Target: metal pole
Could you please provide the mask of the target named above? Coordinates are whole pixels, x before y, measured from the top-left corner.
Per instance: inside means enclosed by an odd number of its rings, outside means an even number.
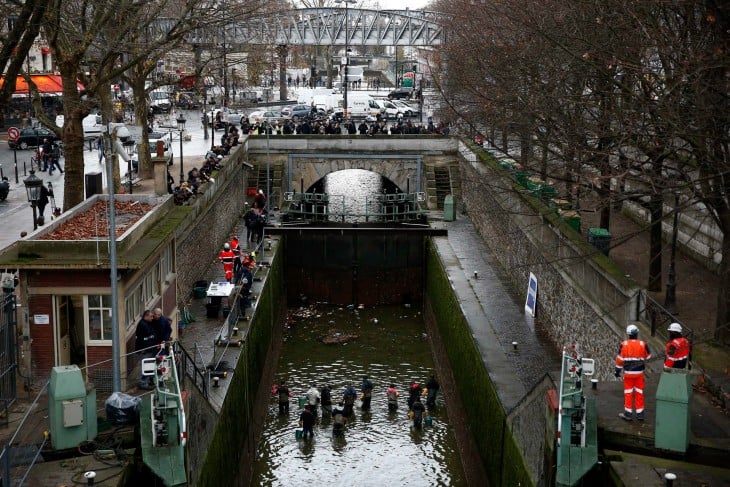
[[[665,301],[664,306],[667,311],[673,314],[677,314],[676,307],[676,272],[675,268],[677,239],[678,235],[678,223],[679,201],[679,192],[675,192],[675,202],[673,220],[673,225],[670,258],[670,263],[666,288]]]
[[[31,202],[33,217],[33,226],[34,232],[37,228],[37,219],[36,206],[36,202],[34,201],[32,202]]]
[[[267,144],[266,148],[267,158],[267,169],[266,176],[267,180],[266,201],[265,207],[266,211],[266,221],[269,217],[269,210],[271,194],[270,193],[270,163],[269,140],[269,131],[270,123],[268,120],[266,123],[266,138]]]
[[[183,134],[184,130],[180,130],[180,172],[179,176],[180,180],[180,184],[181,186],[184,181],[183,158]]]
[[[15,183],[18,184],[19,184],[18,166],[17,159],[17,149],[14,149],[14,159],[15,179]]]
[[[107,122],[107,136],[106,153],[105,161],[107,165],[107,178],[109,197],[109,237],[110,259],[110,274],[112,301],[111,331],[112,335],[112,392],[121,392],[120,347],[119,341],[118,310],[117,262],[115,208],[113,176],[112,139],[111,127],[109,122]]]
[[[208,140],[209,137],[208,132],[207,108],[207,89],[204,84],[204,90],[205,90],[204,94],[203,105],[203,124],[204,136],[204,140]]]
[[[348,88],[349,82],[348,77],[349,55],[349,25],[348,4],[349,0],[343,0],[345,3],[345,33],[346,37],[345,42],[345,55],[344,78],[344,89],[343,102],[344,106],[343,111],[343,117],[347,119],[348,113]]]
[[[215,121],[213,117],[214,113],[214,111],[212,108],[211,113],[211,119],[210,117],[211,123],[211,150],[213,150],[215,143]]]

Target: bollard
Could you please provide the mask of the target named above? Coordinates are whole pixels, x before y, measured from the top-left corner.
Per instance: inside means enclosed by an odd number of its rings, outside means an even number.
[[[87,485],[89,486],[93,486],[94,484],[94,480],[97,474],[93,471],[88,471],[84,473],[84,478],[88,479],[87,480]]]
[[[219,377],[215,376],[213,378],[213,387],[215,388],[219,387]]]
[[[3,169],[1,163],[0,165],[0,180],[4,179],[4,174]]]
[[[666,482],[666,486],[668,487],[672,487],[673,485],[674,480],[678,479],[677,478],[676,474],[670,473],[666,473],[664,477]]]
[[[14,161],[15,179],[15,183],[18,184],[19,184],[18,164],[17,163],[17,149],[14,149]]]
[[[514,341],[512,342],[513,350],[515,350],[516,351],[518,346],[518,342]]]
[[[237,336],[239,329],[238,327],[233,327],[232,334],[232,336]]]
[[[474,279],[478,279],[478,272],[476,271],[474,271]]]
[[[598,379],[591,379],[591,387],[593,390],[597,390]]]

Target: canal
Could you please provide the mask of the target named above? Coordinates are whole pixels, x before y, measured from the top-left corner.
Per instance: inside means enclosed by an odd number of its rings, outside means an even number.
[[[408,417],[407,390],[413,380],[424,384],[434,372],[434,363],[419,304],[373,307],[310,305],[290,310],[285,326],[283,343],[275,378],[276,382],[285,381],[293,394],[289,415],[278,415],[277,398],[271,394],[262,437],[258,444],[251,485],[284,486],[322,483],[360,485],[458,486],[466,484],[459,453],[449,420],[446,399],[440,393],[435,407],[430,413],[433,423],[420,430],[414,429]],[[297,402],[314,383],[319,389],[326,384],[332,388],[334,404],[341,399],[344,387],[350,384],[359,390],[363,375],[368,376],[374,385],[371,411],[363,411],[357,400],[353,419],[348,422],[343,436],[332,435],[332,418],[320,416],[315,428],[314,439],[302,440],[295,437],[301,410]],[[398,411],[389,413],[385,390],[392,382],[401,393]],[[342,343],[327,344],[322,341],[338,341]]]

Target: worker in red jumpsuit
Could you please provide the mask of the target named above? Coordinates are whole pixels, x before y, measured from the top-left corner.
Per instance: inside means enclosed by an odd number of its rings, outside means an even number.
[[[620,378],[623,369],[624,397],[624,411],[618,416],[627,421],[632,421],[634,409],[636,413],[636,420],[644,421],[644,373],[646,361],[651,357],[650,349],[644,341],[638,339],[638,328],[632,324],[627,326],[626,332],[629,338],[621,342],[616,360],[615,376]]]
[[[231,247],[229,243],[225,243],[224,248],[219,255],[219,261],[223,264],[223,268],[225,273],[225,277],[228,282],[231,282],[233,275],[233,270],[235,255],[233,251],[231,251]]]
[[[664,369],[684,369],[688,367],[690,354],[690,344],[688,340],[682,336],[682,328],[680,324],[675,322],[670,325],[668,329],[670,339],[666,346],[666,358],[664,364]]]

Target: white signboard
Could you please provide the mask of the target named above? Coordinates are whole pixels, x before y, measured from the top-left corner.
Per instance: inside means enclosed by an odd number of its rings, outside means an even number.
[[[538,285],[536,276],[531,272],[530,275],[525,306],[525,311],[533,317],[535,316],[536,308],[536,301]]]
[[[48,314],[35,314],[34,317],[34,323],[37,325],[46,325],[50,323],[49,316]]]

